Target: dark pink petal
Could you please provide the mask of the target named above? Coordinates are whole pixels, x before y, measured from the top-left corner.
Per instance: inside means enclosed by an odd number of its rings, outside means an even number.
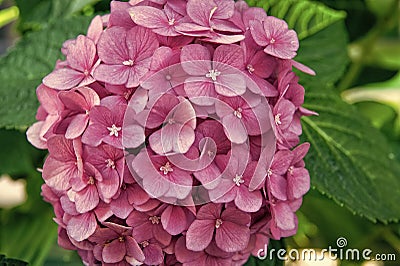
[[[88,213],[78,215],[71,218],[68,223],[67,228],[68,235],[77,241],[81,241],[86,239],[94,233],[96,229],[97,225],[96,217],[95,216],[92,212],[88,212]]]
[[[160,243],[165,246],[169,245],[171,241],[172,237],[167,231],[165,231],[161,224],[157,224],[157,225],[152,226],[153,237]]]
[[[269,177],[270,181],[270,190],[272,195],[276,198],[280,200],[287,200],[287,182],[285,178],[281,176],[276,174],[273,174]]]
[[[161,216],[161,221],[163,226],[166,231],[172,235],[177,235],[181,233],[185,230],[187,225],[185,212],[183,211],[182,207],[178,206],[168,206],[166,210],[165,209]]]
[[[206,0],[202,1],[194,0],[188,0],[187,7],[186,11],[191,19],[196,23],[203,26],[208,25],[209,21],[211,17],[211,13],[214,8],[216,8],[216,3],[212,0]]]
[[[303,168],[294,168],[288,175],[288,193],[291,197],[292,198],[299,198],[303,196],[310,188],[310,178],[307,169]]]
[[[152,56],[156,49],[158,48],[159,44],[155,34],[151,30],[138,26],[133,28],[127,32],[126,40],[126,44],[129,52],[129,59],[137,61],[141,61]]]
[[[190,101],[198,105],[204,106],[208,106],[212,105],[215,101],[217,95],[214,85],[209,78],[203,77],[191,77],[186,80],[184,86],[185,91]]]
[[[82,143],[90,145],[96,147],[101,144],[102,141],[104,136],[108,134],[107,128],[106,127],[99,124],[90,124],[82,136]]]
[[[164,257],[163,252],[160,246],[156,244],[150,244],[143,249],[143,251],[145,258],[144,263],[147,265],[159,265],[163,263]]]
[[[215,63],[215,68],[219,70],[222,68],[226,68],[227,67],[222,65],[227,65],[232,68],[238,69],[242,69],[244,66],[244,56],[242,48],[238,45],[231,44],[233,45],[222,45],[217,47],[214,53],[213,60]],[[240,74],[239,70],[237,73]]]
[[[116,263],[123,260],[125,256],[126,252],[125,242],[121,242],[117,239],[109,243],[104,246],[102,254],[103,261],[106,263]]]
[[[213,235],[215,227],[215,220],[195,220],[190,226],[187,232],[186,237],[186,246],[189,250],[196,251],[201,251],[205,249],[210,243],[213,237]]]
[[[233,16],[235,4],[234,1],[230,0],[214,0],[218,7],[213,14],[212,18],[223,19],[227,19]]]
[[[221,204],[209,204],[202,206],[199,210],[197,214],[197,219],[206,220],[214,220],[220,217],[222,206]]]
[[[293,150],[294,156],[293,160],[293,164],[295,164],[301,161],[305,156],[307,154],[310,147],[310,143],[307,143],[307,142],[300,145]]]
[[[84,78],[84,74],[76,70],[68,68],[61,68],[55,70],[44,78],[42,83],[51,88],[53,88],[59,90],[67,90],[72,88],[78,85]]]
[[[125,29],[121,27],[113,27],[108,29],[102,34],[100,38],[97,46],[98,50],[98,54],[101,60],[105,63],[111,65],[121,65],[126,60],[130,59],[129,57],[128,48],[126,42],[126,37],[127,33]]]
[[[126,255],[135,259],[138,261],[144,261],[145,257],[142,250],[140,248],[138,244],[132,237],[128,236],[125,240],[126,246]]]
[[[249,241],[250,237],[250,230],[247,226],[239,225],[235,223],[228,221],[223,220],[223,221],[219,228],[216,229],[215,240],[218,247],[224,251],[229,252],[234,252],[239,251],[245,249]]]
[[[274,156],[273,161],[271,167],[272,172],[276,174],[281,175],[285,174],[288,169],[289,168],[293,158],[293,154],[290,151],[284,150],[280,151],[278,151]]]

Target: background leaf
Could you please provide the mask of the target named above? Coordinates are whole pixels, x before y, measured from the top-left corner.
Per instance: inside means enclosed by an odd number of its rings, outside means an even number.
[[[38,105],[35,93],[35,88],[40,84],[43,77],[52,71],[57,59],[61,58],[60,48],[65,40],[75,37],[86,30],[91,18],[84,16],[78,16],[65,19],[62,19],[40,31],[27,34],[22,39],[6,56],[0,59],[0,78],[2,82],[0,90],[0,106],[7,106],[7,108],[0,108],[0,127],[13,128],[25,128],[35,121],[35,115]]]
[[[344,19],[346,15],[346,13],[342,11],[337,11],[329,8],[322,4],[305,0],[284,0],[286,1],[276,0],[263,1],[255,0],[248,0],[249,5],[261,7],[266,10],[267,14],[283,19],[288,23],[289,27],[294,29],[297,33],[299,40],[303,39],[323,29],[337,21]]]

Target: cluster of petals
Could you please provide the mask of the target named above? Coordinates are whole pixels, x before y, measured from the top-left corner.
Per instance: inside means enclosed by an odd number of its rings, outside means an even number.
[[[305,92],[292,67],[309,74],[315,74],[311,69],[293,60],[299,46],[296,32],[289,29],[285,21],[267,15],[264,10],[248,6],[244,1],[222,0],[131,0],[127,2],[111,1],[111,14],[94,17],[86,34],[65,42],[62,48],[65,59],[57,62],[54,71],[47,75],[36,90],[40,105],[36,117],[38,121],[27,130],[27,138],[36,148],[49,150],[42,171],[43,180],[42,193],[45,200],[53,205],[58,231],[58,244],[64,248],[77,251],[86,265],[242,265],[271,239],[278,239],[296,234],[298,221],[295,213],[301,205],[303,195],[310,189],[310,179],[303,160],[309,149],[309,143],[300,144],[301,127],[300,117],[316,114],[302,107]]]

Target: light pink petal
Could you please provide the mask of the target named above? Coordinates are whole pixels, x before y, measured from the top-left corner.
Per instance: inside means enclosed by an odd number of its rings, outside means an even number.
[[[306,66],[301,63],[294,60],[291,60],[293,66],[304,73],[315,76],[316,74],[316,72],[312,69]]]
[[[75,116],[74,116],[67,128],[67,130],[65,134],[65,137],[68,139],[74,139],[82,135],[82,134],[85,130],[88,122],[89,120],[89,116],[86,114],[79,114]]]
[[[72,176],[76,175],[77,173],[76,167],[74,163],[68,162],[70,163],[61,162],[57,160],[50,156],[46,160],[43,166],[43,177],[47,185],[54,189],[64,191],[62,190],[67,190],[70,186],[69,182]]]
[[[255,42],[259,45],[264,47],[265,46],[269,44],[262,22],[259,20],[252,20],[254,21],[250,21],[249,25],[250,25],[251,34]]]
[[[218,7],[213,14],[212,18],[225,19],[227,19],[233,16],[235,5],[234,1],[228,0],[214,0]]]
[[[217,81],[215,84],[215,91],[219,94],[224,96],[233,97],[244,94],[246,90],[246,79],[243,73],[237,72],[238,73],[226,74],[221,74],[221,75],[217,77]]]
[[[249,241],[250,237],[250,230],[247,226],[239,225],[229,221],[223,221],[223,222],[217,230],[216,228],[215,240],[218,247],[222,250],[228,252],[234,252],[239,251],[245,249]]]
[[[126,38],[126,43],[129,53],[130,59],[137,61],[141,61],[152,56],[155,51],[159,46],[159,43],[157,39],[155,34],[150,30],[139,26],[136,26],[128,31]]]
[[[215,163],[211,163],[209,166],[201,170],[197,171],[193,173],[197,180],[199,180],[206,189],[214,189],[219,184],[219,180],[216,178],[220,177],[221,173],[219,169],[216,165]]]
[[[250,192],[247,187],[243,186],[243,188],[241,185],[241,187],[238,191],[237,195],[235,199],[235,205],[241,210],[247,212],[256,212],[261,208],[262,202],[262,196],[260,191],[256,191]]]
[[[280,150],[282,151],[278,151],[274,156],[273,161],[271,166],[272,172],[276,174],[281,175],[285,174],[288,169],[290,166],[293,159],[293,155],[290,151],[284,150]]]
[[[208,25],[209,21],[211,17],[211,13],[212,11],[216,6],[215,2],[212,0],[205,0],[201,1],[195,0],[188,0],[186,11],[190,18],[196,23],[204,26]]]
[[[138,125],[128,125],[123,127],[123,147],[126,148],[135,148],[140,146],[145,140],[144,128]]]
[[[216,69],[220,69],[219,65],[220,65],[218,62],[229,66],[230,68],[241,69],[244,67],[244,56],[242,48],[238,45],[232,45],[234,44],[230,45],[222,45],[217,47],[214,53],[213,60],[214,62],[215,60],[215,67]],[[240,73],[239,71],[236,72]]]
[[[77,241],[82,241],[86,239],[94,233],[96,229],[97,225],[97,223],[95,215],[91,212],[83,214],[82,214],[75,216],[74,216],[70,219],[68,223],[67,228],[68,235],[72,238]]]
[[[128,67],[121,64],[122,65],[113,65],[100,64],[94,71],[93,76],[96,80],[108,83],[115,85],[122,85],[126,83],[128,81],[131,70],[131,67]]]
[[[102,61],[107,64],[114,65],[122,65],[122,62],[132,58],[129,58],[128,48],[126,42],[126,37],[127,33],[125,29],[121,27],[113,27],[108,29],[102,34],[99,40],[97,47],[99,56]],[[94,77],[98,80],[100,79]]]
[[[79,35],[74,43],[67,47],[68,53],[66,57],[67,61],[71,68],[78,70],[81,72],[86,72],[90,73],[92,67],[96,56],[96,47],[94,43],[91,39],[86,37],[82,35]]]
[[[231,114],[222,118],[222,123],[224,127],[224,131],[228,139],[232,141],[233,143],[240,144],[245,142],[248,138],[248,134],[246,129],[241,119],[232,114]]]
[[[278,227],[282,230],[290,230],[295,228],[296,227],[295,220],[295,215],[288,204],[284,203],[278,203],[273,207],[273,211],[276,223]]]
[[[210,243],[213,237],[213,235],[215,227],[215,221],[213,220],[195,220],[190,226],[187,232],[186,237],[186,246],[189,250],[196,251],[201,251],[205,249]]]
[[[67,90],[72,88],[79,84],[84,78],[84,74],[80,72],[73,69],[67,68],[61,68],[55,70],[44,78],[42,83],[51,88],[53,88],[59,90]]]
[[[167,17],[164,12],[157,8],[152,7],[148,6],[136,6],[129,9],[129,12],[132,19],[135,23],[141,26],[152,29],[161,28],[166,28],[168,25],[168,21]]]
[[[212,80],[208,78],[204,77],[192,77],[185,80],[184,89],[190,101],[197,105],[204,106],[208,106],[212,105],[217,97],[217,93],[216,93],[214,84],[209,80]]]
[[[119,262],[123,260],[126,253],[126,249],[125,244],[124,242],[121,242],[117,239],[116,239],[104,246],[102,254],[103,261],[106,263],[115,263]]]
[[[39,121],[30,126],[26,132],[26,135],[29,142],[34,146],[39,149],[47,149],[47,144],[45,140],[43,138],[40,133],[44,123],[43,121]]]
[[[226,35],[218,33],[214,33],[209,37],[205,38],[204,41],[206,41],[219,44],[231,44],[236,43],[241,41],[246,38],[245,37],[244,35]]]
[[[75,194],[75,200],[76,208],[79,213],[84,213],[89,211],[93,209],[98,205],[99,201],[99,196],[97,190],[97,188],[93,185],[88,185],[84,190],[80,191]]]
[[[94,42],[95,43],[97,43],[103,31],[103,25],[102,20],[100,15],[96,15],[92,20],[88,28],[87,35],[87,37],[91,38]]]
[[[84,133],[82,137],[82,143],[87,144],[91,146],[98,147],[96,146],[100,145],[103,139],[108,133],[108,132],[105,126],[98,124],[90,124]]]
[[[62,103],[60,101],[57,96],[59,92],[55,90],[47,87],[42,84],[40,85],[39,85],[36,91],[37,96],[39,101],[48,114],[56,114],[61,110],[63,109]]]
[[[183,211],[182,207],[178,206],[168,206],[166,210],[165,209],[161,216],[161,220],[163,227],[169,234],[173,235],[177,235],[181,233],[185,230],[187,225],[185,212]]]
[[[181,57],[182,66],[186,73],[196,76],[205,76],[211,68],[211,55],[209,50],[205,47],[199,44],[193,44],[182,47]]]

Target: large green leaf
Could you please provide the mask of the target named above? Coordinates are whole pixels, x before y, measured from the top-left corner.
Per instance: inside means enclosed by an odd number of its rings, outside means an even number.
[[[289,27],[295,29],[300,40],[305,38],[325,28],[335,22],[342,20],[345,16],[345,12],[331,9],[320,3],[308,1],[309,0],[270,0],[266,1],[252,0],[246,0],[252,6],[258,6],[264,8],[269,15],[275,16],[283,19],[288,23]]]
[[[69,17],[77,12],[81,10],[86,6],[97,2],[100,0],[28,0],[30,1],[22,0],[15,0],[16,3],[20,11],[20,18],[19,27],[22,31],[31,30],[37,30],[42,28],[50,23],[50,24],[58,20]]]
[[[383,134],[376,129],[353,107],[342,101],[337,92],[333,90],[331,84],[336,81],[347,61],[338,52],[346,48],[340,36],[345,34],[343,27],[337,24],[331,26],[301,42],[301,51],[299,55],[303,63],[309,64],[316,69],[317,76],[312,78],[306,78],[302,75],[300,82],[306,87],[305,107],[320,113],[318,117],[303,117],[303,124],[304,140],[309,141],[311,145],[310,153],[306,156],[306,162],[311,174],[312,183],[318,190],[332,198],[337,202],[344,205],[352,211],[368,218],[373,221],[379,220],[384,222],[393,221],[398,221],[400,217],[400,178],[400,169],[399,162],[395,160],[391,148]]]
[[[15,128],[24,128],[31,124],[35,121],[35,113],[38,106],[35,93],[35,89],[41,82],[42,78],[52,70],[57,59],[61,57],[60,48],[65,40],[76,37],[79,33],[83,33],[86,29],[90,21],[90,17],[79,16],[66,19],[62,19],[40,31],[28,34],[4,57],[0,59],[0,77],[1,81],[0,94],[0,127]]]

